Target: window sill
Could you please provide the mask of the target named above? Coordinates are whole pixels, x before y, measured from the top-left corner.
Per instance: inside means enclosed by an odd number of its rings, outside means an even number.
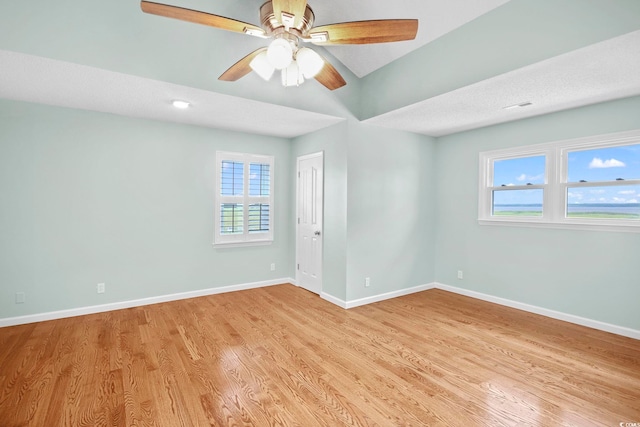
[[[222,249],[238,247],[264,246],[272,245],[273,240],[269,240],[267,241],[261,241],[239,242],[218,243],[214,242],[212,243],[214,247]]]
[[[572,221],[561,222],[537,221],[511,220],[497,219],[478,219],[479,225],[516,227],[539,228],[564,229],[595,231],[625,232],[640,233],[640,221],[636,224],[616,224],[596,222]]]

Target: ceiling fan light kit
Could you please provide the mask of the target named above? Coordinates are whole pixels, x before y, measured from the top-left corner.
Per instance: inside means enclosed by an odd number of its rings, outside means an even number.
[[[304,82],[304,78],[296,61],[292,61],[288,67],[282,70],[281,77],[281,81],[283,86],[288,87],[294,86],[298,86]]]
[[[313,78],[321,71],[324,66],[324,61],[321,56],[311,49],[304,47],[299,49],[296,53],[296,61],[301,71],[305,78],[309,79]]]
[[[267,50],[259,53],[252,59],[249,65],[253,71],[266,81],[270,80],[276,70],[281,70],[281,77],[282,85],[287,87],[294,86],[298,86],[303,83],[305,79],[313,79],[323,68],[325,63],[321,56],[311,49],[305,47],[297,49],[295,53],[279,56],[273,59],[274,54],[269,55],[270,46]],[[270,44],[272,45],[282,39],[276,39]],[[283,66],[285,62],[289,63],[285,66]],[[281,53],[278,48],[277,53]]]
[[[218,80],[235,81],[253,71],[265,80],[270,80],[276,69],[281,71],[281,81],[284,86],[299,86],[306,79],[315,79],[330,90],[334,90],[346,85],[346,81],[333,66],[315,51],[306,47],[300,47],[301,42],[322,45],[349,44],[365,44],[391,42],[415,39],[418,27],[418,19],[408,19],[374,20],[338,23],[313,28],[315,16],[306,0],[269,0],[260,7],[260,17],[261,27],[232,19],[199,11],[142,0],[140,5],[143,12],[210,26],[224,30],[238,32],[257,37],[274,39],[268,46],[255,50],[237,62],[223,73]]]
[[[293,59],[294,50],[289,41],[282,38],[277,38],[271,42],[267,50],[267,58],[274,68],[280,70],[287,68]]]
[[[267,81],[271,78],[275,71],[275,67],[271,63],[267,57],[267,51],[265,50],[256,55],[253,59],[249,64],[252,70],[262,78]]]

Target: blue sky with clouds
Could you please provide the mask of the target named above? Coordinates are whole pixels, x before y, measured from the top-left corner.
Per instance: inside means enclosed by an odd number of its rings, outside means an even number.
[[[640,203],[640,185],[598,186],[597,182],[610,181],[615,181],[620,178],[625,180],[640,179],[640,144],[635,145],[569,152],[568,160],[568,182],[578,182],[582,180],[595,183],[593,187],[570,188],[568,194],[570,204],[589,203]],[[543,155],[523,158],[498,161],[494,163],[494,186],[510,185],[544,184],[545,160]],[[537,191],[533,190],[519,190],[495,193],[495,204],[529,204],[542,202],[542,190]]]

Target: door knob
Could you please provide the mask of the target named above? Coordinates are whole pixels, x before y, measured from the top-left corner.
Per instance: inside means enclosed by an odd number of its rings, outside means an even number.
[[[318,236],[322,233],[320,231],[316,231],[313,233],[317,236]]]

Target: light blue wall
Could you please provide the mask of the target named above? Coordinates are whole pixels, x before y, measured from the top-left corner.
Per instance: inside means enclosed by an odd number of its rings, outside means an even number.
[[[233,62],[264,43],[258,38],[245,45],[246,36],[141,13],[138,1],[99,2],[80,0],[61,0],[57,2],[8,2],[2,6],[0,48],[52,58],[347,118],[345,123],[291,140],[257,136],[0,100],[0,318],[114,302],[240,283],[294,276],[295,157],[317,151],[325,151],[325,206],[324,291],[345,302],[436,281],[640,330],[637,255],[638,234],[487,227],[477,225],[477,161],[478,151],[639,128],[639,98],[603,104],[458,134],[437,139],[370,127],[355,120],[383,113],[544,59],[640,28],[640,2],[636,0],[514,0],[360,80],[324,51],[348,82],[346,87],[331,93],[315,82],[284,90],[276,80],[267,84],[251,73],[236,85],[216,79]],[[213,156],[218,149],[272,154],[276,155],[276,243],[268,247],[218,250],[212,246]],[[216,13],[255,23],[260,0],[243,2],[223,2],[216,6]],[[13,304],[15,291],[26,292],[26,304]],[[208,10],[207,0],[192,0],[190,8]],[[107,283],[107,294],[96,295],[95,284]],[[455,279],[457,269],[465,272],[464,281]],[[371,277],[371,288],[363,287],[364,277]],[[268,271],[274,261],[278,271]]]
[[[347,122],[342,123],[292,140],[291,152],[292,163],[289,175],[291,179],[292,192],[292,199],[295,200],[296,160],[299,156],[320,152],[324,152],[324,213],[323,236],[323,287],[322,291],[342,300],[346,300],[347,242],[347,154],[348,142],[346,138],[347,132]],[[292,255],[295,260],[295,231],[292,231],[292,239],[291,244],[294,249]],[[291,215],[295,218],[296,207],[294,201],[291,206],[292,211]]]
[[[482,151],[623,131],[640,128],[640,97],[634,97],[490,127],[439,138],[437,144],[436,243],[436,280],[442,283],[574,315],[640,330],[640,313],[637,308],[640,297],[640,234],[635,233],[485,226],[479,226],[477,219],[478,189],[478,155]],[[456,274],[458,270],[464,271],[464,280],[457,280]]]
[[[293,276],[291,228],[290,140],[120,117],[112,115],[0,100],[0,318],[53,311]],[[212,246],[213,226],[214,163],[216,149],[275,155],[276,220],[274,245],[252,248],[218,249]],[[26,304],[15,304],[14,292],[26,292]],[[107,293],[98,295],[95,285],[100,282],[106,282]],[[270,263],[276,263],[277,271],[270,272]]]
[[[258,136],[3,100],[0,104],[0,190],[3,195],[0,231],[4,237],[0,243],[0,290],[4,296],[0,305],[0,318],[68,309],[278,278],[295,277],[295,160],[300,155],[321,151],[325,152],[324,292],[345,301],[425,284],[433,280],[433,139],[423,136],[373,127],[351,120],[293,140]],[[216,249],[211,244],[213,229],[213,169],[216,149],[271,154],[276,155],[276,242],[270,247]],[[14,304],[15,292],[26,292],[26,304]],[[98,295],[94,285],[105,281],[108,292]],[[372,278],[372,287],[365,289],[361,286],[364,275]],[[386,224],[384,233],[369,233],[369,228]],[[388,259],[394,262],[395,269],[381,268]],[[381,196],[388,202],[370,211]],[[278,267],[275,273],[268,269],[273,261]],[[349,176],[347,164],[354,169]]]
[[[434,239],[435,147],[434,139],[426,136],[375,127],[353,121],[349,123],[348,168],[348,201],[347,300],[349,301],[431,283],[434,278]],[[365,276],[370,278],[370,287],[364,287]]]
[[[286,140],[0,100],[0,236],[0,318],[60,310],[262,280],[294,276],[295,158],[302,154],[325,151],[325,263],[323,291],[347,302],[436,281],[492,295],[639,330],[640,318],[637,313],[640,241],[638,234],[546,229],[506,228],[477,225],[478,155],[481,151],[640,128],[640,96],[433,139],[428,137],[371,127],[352,120],[290,141]],[[274,154],[276,158],[276,242],[268,247],[217,250],[211,245],[214,153],[218,149]],[[14,304],[14,293],[26,292],[26,304]],[[107,294],[97,295],[94,287],[99,282],[107,283]],[[464,280],[456,279],[456,270],[464,270]],[[364,277],[371,277],[371,287],[364,288]],[[279,267],[275,273],[268,270],[272,261]]]
[[[433,255],[434,241],[434,140],[430,137],[369,126],[351,118],[339,125],[294,139],[292,145],[292,158],[322,150],[325,156],[324,254],[323,264],[323,292],[344,301],[348,301],[413,287],[432,282],[434,277]],[[371,287],[364,288],[364,277],[371,278]],[[290,173],[295,180],[295,166]]]

